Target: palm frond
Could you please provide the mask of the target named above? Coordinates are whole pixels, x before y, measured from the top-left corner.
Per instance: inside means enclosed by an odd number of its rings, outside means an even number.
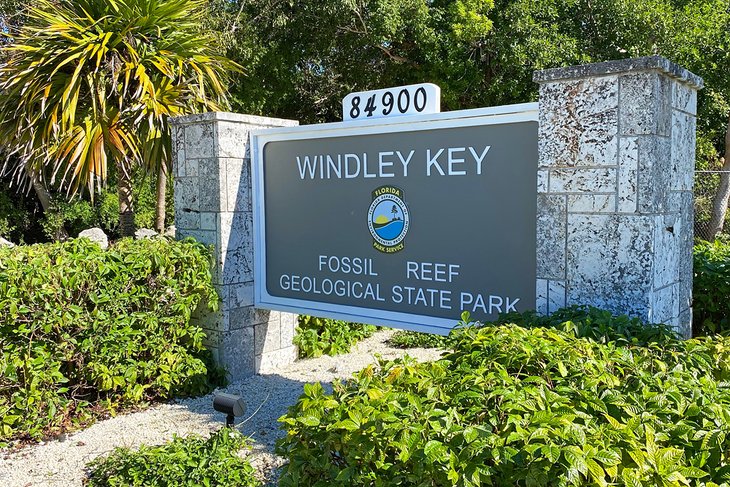
[[[170,116],[222,108],[227,104],[226,86],[230,73],[241,71],[241,67],[215,53],[213,36],[200,32],[201,15],[206,5],[204,0],[37,0],[29,9],[27,22],[15,38],[15,43],[2,48],[8,59],[0,68],[0,142],[14,150],[28,166],[45,173],[71,193],[84,189],[92,192],[99,189],[108,176],[108,164],[112,162],[128,170],[130,164],[142,164],[150,171],[169,163],[171,138],[168,120]]]

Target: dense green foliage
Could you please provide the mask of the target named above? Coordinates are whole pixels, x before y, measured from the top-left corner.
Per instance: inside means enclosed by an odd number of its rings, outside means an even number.
[[[400,330],[393,334],[393,336],[388,339],[388,344],[395,347],[404,349],[411,348],[442,348],[447,346],[448,341],[448,337],[436,334],[427,333],[403,330]]]
[[[218,298],[212,285],[207,250],[195,242],[171,242],[163,239],[123,240],[106,252],[84,238],[64,243],[0,249],[0,350],[0,442],[13,438],[37,438],[69,426],[71,422],[87,420],[92,412],[101,413],[148,400],[207,393],[220,372],[210,365],[209,355],[203,346],[204,331],[190,323],[191,314],[199,304],[217,307]]]
[[[76,198],[70,201],[66,201],[60,197],[55,198],[51,210],[45,213],[40,223],[47,237],[52,238],[63,227],[72,236],[76,236],[82,230],[94,227],[100,227],[109,236],[113,238],[119,237],[119,202],[117,196],[117,187],[113,185],[101,190],[93,202],[86,198]],[[155,227],[155,208],[156,200],[154,179],[140,173],[135,178],[134,206],[135,210],[135,227],[151,229]],[[166,193],[166,226],[173,225],[173,199],[171,191]]]
[[[700,159],[706,165],[722,154],[722,138],[730,109],[730,81],[725,72],[730,60],[730,9],[726,0],[656,0],[639,2],[608,0],[456,0],[365,0],[361,2],[305,0],[278,2],[267,0],[214,0],[211,27],[219,31],[229,47],[229,55],[247,68],[247,74],[230,90],[239,110],[311,121],[339,121],[341,99],[347,92],[429,81],[442,87],[443,109],[448,110],[532,101],[537,98],[537,85],[532,82],[533,70],[654,54],[663,55],[705,78],[706,86],[700,93]]]
[[[315,317],[311,316],[300,315],[299,322],[293,342],[298,348],[300,358],[318,357],[324,354],[329,355],[335,355],[350,352],[351,346],[359,341],[370,336],[376,331],[377,327],[369,325]]]
[[[669,326],[662,324],[646,324],[637,318],[632,318],[625,315],[613,315],[611,312],[590,306],[571,306],[557,311],[548,316],[538,316],[536,312],[530,311],[523,313],[510,313],[502,316],[494,324],[514,324],[527,328],[537,327],[554,328],[573,334],[577,337],[586,338],[601,343],[614,342],[623,345],[644,345],[652,343],[666,343],[678,338],[675,333]]]
[[[27,196],[23,194],[19,194],[13,189],[9,188],[7,184],[0,180],[0,236],[15,243],[33,242],[39,238],[43,238],[42,231],[38,221],[42,213],[39,205],[35,198]]]
[[[194,436],[183,438],[177,437],[165,445],[154,447],[143,446],[137,451],[132,451],[126,448],[117,448],[107,457],[100,457],[89,464],[89,474],[85,485],[92,487],[135,486],[187,486],[254,487],[261,484],[253,476],[254,470],[248,461],[238,456],[239,451],[246,446],[246,439],[236,430],[224,428],[213,434],[207,440]]]
[[[676,334],[669,326],[662,324],[646,324],[637,318],[632,318],[625,315],[613,315],[611,312],[590,306],[571,306],[556,311],[549,316],[540,316],[534,311],[503,314],[494,323],[471,323],[472,326],[489,326],[513,324],[526,328],[555,328],[575,335],[580,338],[586,338],[601,343],[615,342],[621,344],[645,345],[650,343],[663,342],[678,338]],[[458,335],[459,326],[449,336],[400,330],[388,340],[390,345],[400,348],[451,348],[454,334]],[[462,323],[469,321],[469,314],[464,312]]]
[[[52,192],[51,208],[45,213],[33,194],[18,190],[17,186],[11,187],[0,178],[0,236],[18,244],[32,244],[53,240],[63,228],[73,238],[82,230],[95,227],[101,228],[111,238],[119,238],[119,204],[115,179],[97,194],[93,201],[86,195],[81,195],[69,200],[62,194]],[[140,171],[134,175],[135,191],[133,201],[135,209],[135,224],[137,228],[154,228],[156,213],[156,181]],[[166,191],[166,227],[173,225],[173,191]]]
[[[700,242],[694,248],[693,310],[695,327],[699,333],[718,333],[727,334],[730,330],[730,243],[718,241],[714,243]]]
[[[478,328],[467,326],[452,336],[453,351],[437,362],[419,364],[408,358],[369,366],[345,383],[336,383],[330,396],[319,384],[307,385],[297,404],[280,420],[289,433],[278,445],[278,452],[290,459],[281,479],[281,486],[471,486],[475,485],[512,486],[707,486],[728,485],[730,462],[725,442],[730,430],[730,343],[723,338],[680,341],[659,333],[656,343],[638,344],[643,339],[600,342],[610,334],[602,333],[598,341],[574,336],[582,329],[567,325],[570,330],[499,325]]]
[[[15,28],[23,22],[23,16],[22,6],[23,2],[20,0],[0,0],[0,44],[3,44],[9,41]],[[0,59],[4,58],[0,53]]]
[[[464,106],[464,101],[489,83],[474,79],[480,68],[475,62],[481,55],[480,49],[492,25],[489,15],[494,4],[493,0],[424,1],[420,0],[313,1],[277,2],[258,0],[252,2],[217,0],[216,25],[230,44],[229,56],[246,65],[249,76],[242,77],[232,91],[242,111],[284,115],[308,121],[335,120],[340,118],[339,100],[350,91],[406,84],[414,80],[438,82],[442,86],[446,107]]]

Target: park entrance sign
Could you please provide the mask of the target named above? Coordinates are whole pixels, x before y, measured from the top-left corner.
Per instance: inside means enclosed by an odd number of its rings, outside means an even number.
[[[256,307],[446,334],[456,323],[464,310],[477,320],[495,319],[499,313],[534,309],[536,297],[536,226],[538,147],[537,103],[385,119],[269,129],[254,132],[251,138],[253,173],[254,231],[254,290]]]
[[[293,341],[299,313],[444,333],[468,310],[477,321],[494,318],[499,312],[532,310],[546,316],[570,305],[591,305],[653,323],[666,323],[685,336],[691,335],[693,212],[693,173],[695,156],[697,91],[703,80],[664,58],[656,56],[539,71],[533,76],[539,87],[539,103],[438,113],[438,92],[433,86],[417,85],[356,93],[342,101],[347,122],[299,127],[297,121],[214,111],[172,119],[176,238],[192,237],[213,248],[213,280],[222,302],[219,310],[197,316],[216,361],[231,371],[231,380],[274,371],[298,357]]]

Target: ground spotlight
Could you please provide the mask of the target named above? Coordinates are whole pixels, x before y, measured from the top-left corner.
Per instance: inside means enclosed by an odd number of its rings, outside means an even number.
[[[226,422],[226,427],[233,427],[235,417],[242,416],[246,410],[245,401],[240,397],[235,395],[224,393],[219,393],[214,395],[213,402],[213,406],[216,411],[224,413],[227,415]]]

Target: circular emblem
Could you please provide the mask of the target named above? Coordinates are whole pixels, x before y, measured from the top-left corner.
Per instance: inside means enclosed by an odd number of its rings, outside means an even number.
[[[368,227],[373,240],[373,246],[378,250],[385,253],[398,252],[404,248],[404,240],[409,228],[409,212],[404,200],[403,190],[393,186],[383,186],[376,189],[372,194],[373,198],[368,211]]]

